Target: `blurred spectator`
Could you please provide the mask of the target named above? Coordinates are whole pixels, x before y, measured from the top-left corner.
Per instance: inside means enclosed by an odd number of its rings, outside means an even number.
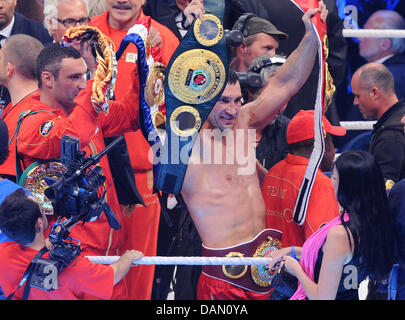
[[[17,5],[15,10],[20,13],[24,15],[24,16],[33,20],[35,20],[41,23],[43,23],[44,19],[43,8],[43,3],[42,3],[38,0],[17,0]]]
[[[101,0],[87,0],[88,5],[89,15],[90,18],[94,16],[100,15],[100,14],[104,13],[107,8],[105,1]]]
[[[395,81],[395,92],[399,99],[405,98],[405,55],[403,52],[405,48],[405,38],[359,38],[359,54],[368,62],[377,62],[382,63],[390,70],[394,77]],[[394,11],[386,10],[379,10],[372,14],[367,20],[364,26],[364,29],[405,29],[405,20],[401,15]]]
[[[155,20],[167,27],[181,40],[187,31],[188,31],[189,25],[186,21],[186,17],[183,12],[186,7],[191,1],[189,0],[147,0],[143,8],[145,14],[152,17]],[[243,12],[242,5],[239,1],[229,0],[225,0],[225,6],[223,16],[223,25],[225,29],[231,29],[234,23]],[[209,8],[208,6],[205,11],[210,14]]]
[[[115,262],[110,265],[104,265],[90,262],[80,250],[71,263],[66,263],[66,259],[51,257],[55,260],[66,264],[67,268],[50,271],[45,271],[46,279],[51,277],[50,283],[57,284],[53,290],[46,290],[35,285],[30,276],[25,278],[25,271],[29,269],[28,275],[34,274],[37,269],[32,267],[37,262],[35,258],[42,256],[49,260],[46,237],[48,224],[48,217],[41,212],[38,202],[19,189],[8,196],[0,206],[0,227],[12,240],[0,245],[0,255],[2,261],[0,275],[0,283],[9,300],[82,300],[88,295],[93,295],[100,299],[111,299],[114,288],[125,276],[130,269],[133,262],[139,259],[143,256],[141,252],[134,250],[127,251]]]
[[[10,35],[19,34],[27,34],[39,40],[44,44],[48,44],[52,42],[52,39],[42,23],[27,18],[22,14],[15,11],[17,0],[10,0],[8,1],[0,1],[0,11],[3,13],[0,17],[0,47],[4,44],[6,37],[7,39]],[[0,114],[5,107],[10,103],[11,99],[8,91],[5,87],[0,87]]]
[[[62,40],[65,33],[68,28],[72,26],[87,25],[90,21],[88,13],[88,8],[86,0],[45,0],[45,5],[44,10],[45,18],[44,22],[55,42],[59,42]]]

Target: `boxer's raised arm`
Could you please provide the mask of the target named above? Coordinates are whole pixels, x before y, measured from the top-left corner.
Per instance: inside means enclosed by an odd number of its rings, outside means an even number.
[[[325,19],[327,14],[326,8],[322,1],[319,1],[319,8],[310,9],[304,14],[302,19],[306,29],[305,35],[297,48],[291,54],[283,65],[279,70],[274,77],[271,77],[267,85],[257,99],[243,107],[241,111],[246,114],[245,116],[248,122],[247,126],[261,131],[264,128],[273,121],[276,116],[278,111],[289,101],[291,97],[299,91],[306,81],[312,71],[318,49],[317,34],[311,21],[311,17],[318,13],[321,14],[321,19]]]

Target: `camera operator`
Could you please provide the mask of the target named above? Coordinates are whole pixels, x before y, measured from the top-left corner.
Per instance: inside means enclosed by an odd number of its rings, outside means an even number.
[[[19,189],[8,196],[0,206],[0,228],[12,241],[0,243],[0,258],[2,262],[0,268],[0,286],[7,297],[13,294],[13,299],[21,299],[26,284],[19,287],[20,281],[30,263],[39,251],[46,246],[49,247],[49,242],[43,235],[48,226],[47,217],[41,213],[38,203],[34,198],[27,195],[23,190]],[[103,299],[111,299],[114,285],[124,278],[130,269],[131,263],[141,258],[144,254],[135,250],[128,250],[115,262],[108,266],[90,262],[87,258],[79,255],[71,265],[65,268],[59,273],[57,290],[47,291],[32,287],[28,298],[34,300],[76,300],[83,299],[87,294]],[[45,253],[44,258],[48,258],[48,253]]]

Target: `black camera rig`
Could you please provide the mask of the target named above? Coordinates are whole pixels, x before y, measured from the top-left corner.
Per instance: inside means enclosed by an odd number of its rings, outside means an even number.
[[[49,253],[49,259],[44,258],[40,255],[34,258],[32,265],[31,277],[29,282],[30,286],[44,290],[51,291],[57,288],[57,276],[67,266],[71,265],[81,252],[80,240],[69,237],[70,229],[79,222],[85,223],[97,220],[104,211],[110,226],[114,229],[120,229],[121,225],[105,199],[107,188],[104,183],[106,179],[102,174],[102,168],[96,165],[102,157],[123,140],[122,136],[116,139],[97,155],[91,155],[86,158],[84,151],[80,151],[80,139],[66,135],[62,139],[62,149],[60,161],[67,167],[61,178],[46,177],[45,179],[49,186],[44,193],[52,203],[55,213],[58,217],[57,221],[52,225],[49,236],[52,247]],[[104,193],[100,195],[100,190],[103,185]]]

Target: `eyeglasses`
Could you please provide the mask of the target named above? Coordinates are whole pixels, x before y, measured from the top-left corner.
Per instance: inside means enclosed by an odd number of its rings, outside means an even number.
[[[88,17],[84,17],[77,20],[72,18],[64,19],[64,20],[57,18],[55,18],[57,21],[61,23],[67,28],[74,26],[78,25],[76,24],[82,25],[87,24],[90,20],[90,18]]]

